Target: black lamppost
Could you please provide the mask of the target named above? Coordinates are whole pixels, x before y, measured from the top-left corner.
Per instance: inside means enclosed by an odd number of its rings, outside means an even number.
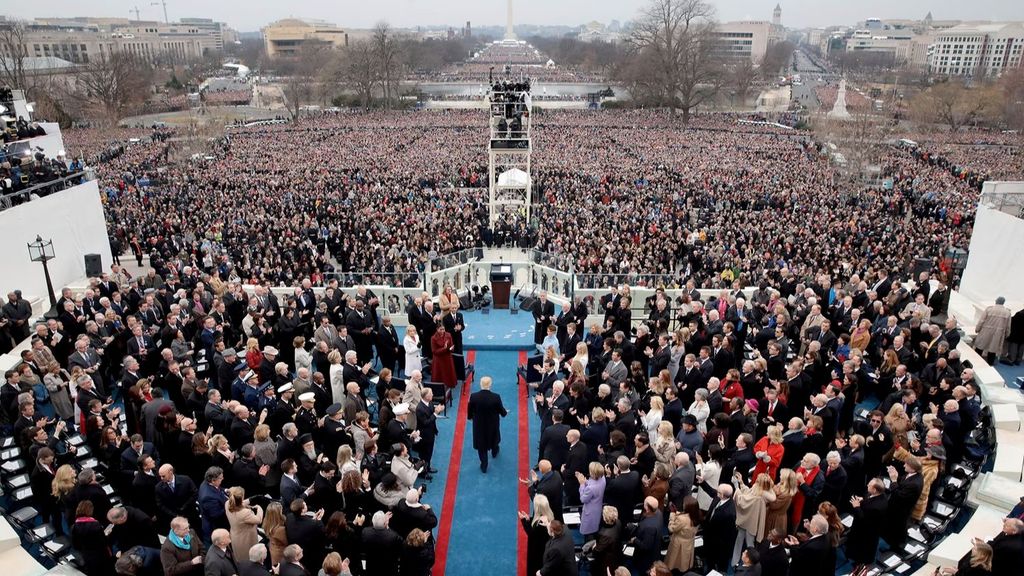
[[[52,239],[44,242],[38,234],[35,241],[27,244],[31,260],[42,263],[46,280],[51,312],[56,308],[56,301],[47,262],[54,258],[54,253]]]

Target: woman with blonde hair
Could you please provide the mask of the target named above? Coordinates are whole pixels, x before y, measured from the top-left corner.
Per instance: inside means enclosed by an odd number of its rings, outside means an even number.
[[[208,441],[208,451],[212,459],[212,464],[226,470],[230,470],[233,464],[234,456],[228,441],[224,435],[220,434],[214,434]]]
[[[545,548],[550,537],[548,533],[548,525],[555,519],[548,498],[542,494],[536,494],[533,499],[533,508],[534,512],[532,519],[526,511],[519,511],[518,515],[520,520],[521,527],[527,536],[527,569],[526,574],[533,575],[537,573],[543,565],[543,560]]]
[[[655,438],[652,444],[657,462],[671,466],[677,451],[672,424],[667,421],[661,421],[658,425],[656,431],[656,435],[651,435]]]
[[[565,389],[568,391],[575,383],[579,382],[586,386],[587,384],[587,377],[585,373],[584,365],[577,359],[573,358],[570,362],[566,363],[569,365],[569,375],[565,383]]]
[[[269,547],[272,565],[279,564],[283,558],[283,549],[289,545],[287,538],[285,526],[286,522],[281,502],[273,501],[268,504],[263,520],[262,527],[265,534],[269,542]]]
[[[344,403],[346,391],[343,373],[342,355],[340,351],[336,349],[328,353],[327,358],[330,365],[328,373],[329,382],[332,393],[332,398],[335,403]]]
[[[344,444],[338,447],[336,457],[336,461],[338,468],[338,475],[339,477],[350,471],[360,472],[359,463],[355,461],[352,448],[349,444]]]
[[[768,502],[766,506],[766,513],[764,534],[770,533],[773,529],[777,530],[782,534],[789,534],[788,521],[789,509],[793,498],[798,490],[799,485],[795,472],[789,468],[783,468],[780,472],[779,482],[775,484],[772,490],[775,495],[774,501]]]
[[[783,436],[781,423],[767,428],[767,435],[756,442],[753,449],[755,457],[757,461],[752,477],[755,478],[762,473],[766,473],[773,479],[778,475],[778,471],[784,454]]]
[[[589,348],[586,343],[581,341],[577,343],[575,353],[572,359],[573,362],[580,362],[584,375],[589,365]]]
[[[581,472],[576,472],[576,478],[580,485],[579,494],[582,505],[580,531],[586,541],[593,538],[600,528],[602,516],[603,499],[606,484],[605,469],[599,462],[590,462],[588,469],[588,474],[585,478]]]
[[[404,374],[408,377],[413,371],[422,370],[422,363],[421,359],[422,345],[416,326],[410,325],[406,328],[406,333],[403,339],[403,345],[405,353],[405,357]]]
[[[913,428],[913,423],[906,413],[904,406],[901,402],[895,402],[892,406],[884,418],[884,422],[889,428],[892,434],[904,434]]]
[[[752,486],[745,486],[741,472],[734,472],[732,481],[735,488],[734,499],[736,510],[736,523],[738,532],[733,551],[732,564],[737,564],[744,549],[760,543],[764,539],[768,504],[776,500],[777,496],[773,490],[774,482],[768,474],[762,473],[756,476]]]
[[[650,408],[646,413],[642,413],[642,423],[650,438],[656,438],[659,426],[662,422],[664,414],[664,400],[659,396],[652,396],[650,399]]]
[[[443,291],[439,297],[439,307],[442,315],[449,313],[453,308],[458,306],[459,300],[458,296],[451,285],[448,284],[444,286]]]
[[[960,560],[956,568],[949,567],[937,568],[935,572],[935,576],[986,576],[992,573],[992,564],[993,550],[990,544],[980,539],[974,538],[972,550]]]
[[[58,506],[62,512],[62,518],[64,521],[62,533],[67,534],[74,519],[75,509],[77,503],[71,496],[71,492],[75,489],[77,478],[76,470],[70,465],[66,464],[61,466],[57,469],[51,482],[51,494],[57,500]]]
[[[249,337],[246,342],[245,346],[246,350],[245,357],[246,363],[249,369],[258,372],[263,360],[263,355],[260,349],[259,339],[253,337]]]
[[[261,507],[257,505],[251,505],[245,497],[244,488],[237,486],[228,489],[228,499],[225,503],[226,516],[230,526],[231,544],[235,549],[248,551],[253,545],[258,544],[260,540],[257,528],[264,519],[264,513]]]
[[[670,359],[668,367],[670,375],[670,379],[674,382],[686,353],[686,346],[689,340],[690,335],[689,328],[680,328],[675,331],[670,350]]]

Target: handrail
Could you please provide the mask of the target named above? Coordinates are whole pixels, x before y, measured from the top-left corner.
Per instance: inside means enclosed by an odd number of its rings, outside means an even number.
[[[72,187],[65,184],[70,180],[77,178],[81,180],[72,185],[78,185],[83,181],[90,180],[91,170],[82,170],[56,179],[34,185],[28,188],[0,196],[0,211],[8,209],[14,206],[31,200],[31,195],[37,191],[62,185],[61,189]],[[60,190],[55,190],[44,194],[40,194],[40,197],[45,197]],[[16,203],[15,200],[19,198],[23,198],[23,200]]]

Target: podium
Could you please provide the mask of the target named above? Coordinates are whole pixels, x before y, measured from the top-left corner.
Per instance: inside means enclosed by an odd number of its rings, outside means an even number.
[[[509,309],[512,278],[512,266],[508,264],[492,264],[490,273],[491,289],[494,309]]]

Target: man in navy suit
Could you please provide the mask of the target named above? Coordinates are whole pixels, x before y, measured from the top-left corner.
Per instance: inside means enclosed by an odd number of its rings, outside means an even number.
[[[139,458],[144,454],[152,456],[155,460],[159,461],[159,456],[155,447],[152,442],[145,442],[141,434],[134,434],[130,439],[131,445],[122,452],[121,457],[121,468],[123,473],[133,476],[138,467]]]
[[[160,481],[156,487],[155,492],[158,515],[161,531],[169,526],[171,519],[178,516],[185,517],[193,523],[198,523],[196,504],[198,492],[196,486],[189,477],[182,475],[176,475],[173,466],[165,464],[159,468]]]
[[[298,498],[303,498],[312,491],[303,487],[301,484],[297,475],[298,471],[297,463],[293,459],[289,458],[282,461],[281,465],[282,475],[279,488],[282,504],[286,509],[290,507],[291,503]]]
[[[198,502],[202,517],[202,535],[205,541],[209,540],[214,530],[229,527],[225,507],[228,497],[225,491],[221,486],[224,479],[224,471],[220,467],[212,466],[206,471],[204,481],[198,490]]]
[[[436,421],[436,415],[443,409],[443,405],[434,406],[432,402],[433,398],[433,391],[429,388],[423,388],[421,394],[421,400],[416,407],[416,415],[417,429],[420,433],[420,440],[415,446],[420,459],[425,462],[426,468],[424,478],[429,480],[430,474],[438,472],[430,466],[433,453],[435,440],[438,433]]]
[[[493,458],[499,454],[500,434],[500,418],[508,415],[499,395],[491,391],[492,377],[484,376],[480,382],[481,390],[472,394],[468,403],[468,419],[473,421],[473,444],[479,455],[481,472],[486,473],[488,468],[488,451]]]

